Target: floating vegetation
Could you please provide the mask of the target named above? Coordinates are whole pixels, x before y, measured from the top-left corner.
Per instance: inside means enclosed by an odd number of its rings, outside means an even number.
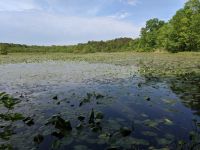
[[[97,100],[102,99],[106,96],[100,95],[102,94],[98,94],[94,92],[92,93],[87,93],[87,96],[82,100],[81,100],[79,105],[80,107],[87,103],[91,103],[89,102],[94,101],[96,100],[96,102],[98,105],[99,103]]]
[[[34,121],[33,118],[29,117],[26,118],[22,121],[29,126],[30,126],[34,125]]]
[[[20,101],[19,100],[14,98],[7,94],[3,92],[4,93],[0,93],[0,104],[3,104],[6,108],[11,109],[13,109],[15,105],[19,103]]]
[[[164,124],[167,125],[173,125],[173,122],[170,120],[166,118],[164,120]]]
[[[124,136],[129,136],[131,134],[132,130],[127,127],[122,127],[121,129],[120,127],[120,132],[122,135],[122,136],[126,137]]]
[[[55,128],[59,129],[61,133],[62,132],[71,131],[72,129],[70,121],[62,119],[60,116],[54,115],[56,116],[54,116],[47,121],[46,125],[47,125],[51,124],[55,126]]]
[[[0,150],[13,150],[13,149],[12,145],[8,144],[3,144],[1,145],[0,146]]]
[[[22,114],[18,113],[7,113],[5,114],[0,114],[0,119],[2,119],[6,121],[10,121],[15,122],[13,121],[23,120],[24,118],[24,116]]]
[[[107,62],[112,62],[112,65],[108,64],[67,61],[69,62],[53,62],[55,61],[41,63],[0,65],[0,89],[12,94],[0,93],[0,144],[0,150],[9,149],[76,149],[74,150],[95,149],[119,150],[128,149],[191,149],[198,150],[200,141],[199,95],[200,79],[198,66],[200,61],[199,57],[191,55],[190,60],[182,54],[175,54],[181,57],[175,60],[173,55],[167,54],[163,55],[149,54],[124,54],[114,54],[104,55],[100,54],[96,57],[90,57],[94,55],[73,56],[73,59]],[[47,55],[54,60],[60,59],[61,55],[55,54],[57,58]],[[8,55],[9,60],[16,61],[22,58],[11,59],[12,55]],[[23,56],[25,59],[30,58],[29,62],[35,61],[29,56]],[[34,60],[41,61],[42,56],[37,56]],[[138,68],[141,74],[137,74]],[[126,60],[122,59],[123,56]]]
[[[4,140],[9,140],[12,135],[14,134],[13,127],[10,125],[6,126],[2,129],[4,130],[0,132],[0,138]]]
[[[146,136],[155,137],[158,135],[154,132],[148,131],[143,131],[142,134]]]
[[[54,100],[58,100],[58,96],[57,95],[53,97]]]
[[[81,115],[79,116],[78,117],[79,122],[80,121],[84,121],[85,119],[85,117]]]
[[[95,118],[94,111],[93,108],[90,114],[89,120],[89,124],[94,124],[95,122],[94,123]]]
[[[42,142],[44,139],[45,138],[41,135],[39,134],[35,136],[33,140],[34,140],[34,142],[38,144],[42,143]]]

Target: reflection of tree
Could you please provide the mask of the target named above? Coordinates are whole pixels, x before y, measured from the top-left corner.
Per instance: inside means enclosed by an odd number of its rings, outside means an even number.
[[[195,112],[193,113],[200,116],[200,74],[195,73],[191,73],[189,74],[185,74],[171,80],[170,81],[170,86],[173,91],[174,92],[178,95],[180,96],[182,103],[186,106],[190,108]]]
[[[199,124],[197,120],[195,119],[193,119],[193,130],[189,133],[188,137],[189,135],[189,140],[190,141],[186,142],[182,140],[179,141],[177,147],[178,150],[199,150],[200,148],[200,128],[198,124]]]

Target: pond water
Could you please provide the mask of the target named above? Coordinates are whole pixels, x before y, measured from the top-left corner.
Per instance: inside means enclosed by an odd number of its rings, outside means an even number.
[[[22,150],[31,149],[62,149],[82,150],[123,149],[159,149],[163,148],[168,149],[199,149],[200,137],[200,125],[199,108],[200,104],[199,100],[200,96],[200,92],[198,88],[192,86],[193,84],[189,82],[184,82],[177,79],[170,79],[162,80],[154,79],[150,80],[140,75],[138,71],[139,68],[132,65],[123,66],[108,64],[80,62],[71,61],[67,62],[57,61],[58,62],[49,61],[51,62],[35,63],[5,64],[0,66],[0,101],[0,149],[18,149]]]

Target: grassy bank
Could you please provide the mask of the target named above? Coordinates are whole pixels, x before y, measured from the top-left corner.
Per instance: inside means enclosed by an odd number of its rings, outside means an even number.
[[[196,52],[184,52],[172,54],[173,53],[146,53],[126,52],[119,52],[115,53],[96,53],[82,54],[60,53],[12,53],[8,55],[0,55],[0,63],[2,64],[15,63],[23,63],[23,62],[27,63],[47,61],[51,60],[56,61],[66,61],[70,60],[75,61],[75,60],[80,61],[85,61],[97,63],[99,62],[104,63],[110,63],[120,65],[133,65],[140,66],[141,68],[141,73],[156,75],[162,76],[162,75],[166,76],[183,74],[192,72],[199,73],[200,71],[200,53]]]

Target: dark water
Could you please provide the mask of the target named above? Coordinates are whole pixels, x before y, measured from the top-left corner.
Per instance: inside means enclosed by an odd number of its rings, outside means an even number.
[[[199,128],[200,122],[199,111],[200,101],[199,80],[198,76],[187,82],[182,78],[175,78],[159,80],[150,80],[140,76],[135,66],[119,66],[104,64],[90,64],[83,62],[70,62],[66,63],[58,62],[50,62],[39,64],[20,64],[0,66],[0,91],[5,92],[21,101],[11,109],[6,108],[2,103],[0,110],[1,114],[7,114],[18,113],[22,114],[25,118],[30,117],[34,122],[28,126],[24,119],[13,121],[1,117],[0,130],[0,142],[2,149],[10,147],[21,150],[26,149],[62,149],[82,150],[123,149],[159,149],[163,148],[168,149],[199,149],[200,137]],[[70,121],[72,131],[62,126],[61,119]],[[52,116],[59,118],[56,123],[50,123]],[[77,118],[81,116],[86,117],[82,122]]]

